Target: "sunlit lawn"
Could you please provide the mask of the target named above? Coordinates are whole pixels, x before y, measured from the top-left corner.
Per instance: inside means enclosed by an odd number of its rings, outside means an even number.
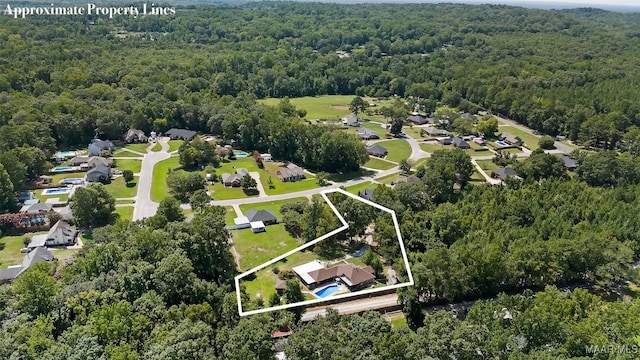
[[[123,171],[126,170],[130,170],[134,173],[139,173],[141,169],[142,161],[133,159],[129,160],[119,159],[120,160],[115,160],[115,165],[116,169]]]
[[[422,137],[421,132],[422,128],[416,127],[404,126],[402,131],[413,138],[418,140],[423,138],[423,135]]]
[[[113,153],[113,157],[134,157],[138,158],[144,156],[142,155],[128,151],[124,149],[118,149]]]
[[[381,139],[385,138],[387,132],[386,129],[381,126],[382,125],[378,123],[366,122],[361,122],[361,127],[369,129],[375,132]],[[357,131],[357,127],[354,132]]]
[[[279,210],[282,205],[289,203],[294,203],[300,201],[309,202],[309,199],[305,197],[296,197],[296,198],[267,202],[258,203],[252,204],[243,204],[239,206],[244,215],[249,209],[264,210],[271,210],[279,219],[282,215]]]
[[[225,159],[216,170],[216,174],[219,176],[226,172],[231,174],[235,173],[237,168],[244,168],[251,172],[261,172],[262,170],[258,168],[258,167],[253,157],[245,157],[244,158],[238,157],[234,160]]]
[[[300,245],[285,229],[284,224],[266,225],[266,231],[259,233],[253,233],[251,229],[232,230],[233,240],[236,251],[240,254],[240,264],[243,271],[245,271],[264,263],[295,248]]]
[[[156,142],[154,146],[151,149],[152,152],[159,152],[162,148],[162,144],[161,146],[160,142]]]
[[[337,182],[346,182],[346,181],[359,179],[363,177],[368,176],[375,174],[375,172],[370,170],[361,169],[359,171],[340,174],[330,174],[328,178],[330,181]]]
[[[120,207],[116,207],[115,213],[119,215],[121,219],[132,220],[134,210],[134,206],[124,206]]]
[[[392,318],[390,320],[392,328],[398,328],[407,326],[407,321],[403,314],[401,314],[397,316]]]
[[[236,217],[236,213],[232,206],[225,206],[226,213],[225,214],[225,222],[227,226],[234,225],[234,220]]]
[[[86,172],[71,172],[67,173],[60,173],[53,175],[46,175],[51,178],[51,183],[55,185],[60,185],[60,183],[63,179],[72,178],[80,178],[84,179]],[[65,186],[67,185],[62,185]]]
[[[0,268],[5,268],[9,266],[16,265],[20,264],[26,254],[20,253],[20,249],[24,247],[23,239],[26,237],[31,237],[37,233],[30,233],[25,235],[13,236],[5,236],[0,238]]]
[[[481,169],[485,170],[486,171],[491,171],[499,168],[499,166],[492,162],[494,161],[490,160],[478,160],[475,162],[477,162]]]
[[[517,128],[510,126],[500,126],[498,130],[501,132],[507,132],[512,134],[520,138],[524,142],[524,146],[531,150],[534,150],[539,148],[538,142],[540,137],[525,132]]]
[[[471,180],[481,181],[485,181],[486,180],[482,174],[479,173],[477,169],[474,169],[474,172],[472,173]],[[489,175],[491,174],[486,174]]]
[[[169,148],[169,150],[167,151],[171,152],[179,149],[179,148],[183,142],[182,140],[171,140],[168,142]]]
[[[111,183],[105,186],[107,191],[116,198],[124,198],[135,197],[137,192],[137,183],[139,179],[138,177],[134,177],[134,180],[128,184],[125,183],[124,178],[121,176],[112,180]]]
[[[306,119],[338,119],[350,113],[348,106],[355,96],[347,95],[326,95],[327,96],[293,98],[289,101],[299,109],[303,109],[307,111]],[[269,98],[270,99],[258,100],[263,104],[271,106],[277,106],[281,99]]]
[[[376,169],[381,170],[387,170],[397,166],[396,164],[386,161],[380,159],[375,157],[371,156],[369,160],[364,165],[364,167]]]
[[[257,191],[255,194],[249,195],[246,194],[241,187],[225,187],[221,182],[217,182],[213,185],[209,185],[208,188],[211,194],[213,200],[220,200],[239,199],[243,198],[256,197],[258,196]]]
[[[358,195],[359,192],[367,188],[376,188],[378,185],[371,182],[365,182],[360,184],[359,184],[348,187],[345,190],[353,194]]]
[[[376,177],[376,181],[377,181],[384,184],[390,184],[396,179],[399,177],[400,177],[400,173],[395,173],[383,177],[377,178]]]
[[[430,158],[421,158],[423,159],[419,159],[412,164],[412,168],[416,169],[423,165],[427,165],[426,164],[429,159]]]
[[[180,166],[179,162],[179,158],[173,157],[162,161],[156,164],[153,170],[153,179],[151,193],[151,199],[156,202],[160,202],[164,198],[169,196],[166,180],[170,169],[174,169]]]
[[[376,144],[379,145],[387,149],[388,153],[386,159],[392,161],[396,162],[400,162],[401,160],[409,158],[411,154],[411,148],[409,144],[406,140],[401,140],[393,140],[383,141]]]
[[[151,145],[148,143],[139,143],[137,144],[128,144],[123,147],[126,149],[127,149],[139,152],[144,154],[147,153],[147,148]]]

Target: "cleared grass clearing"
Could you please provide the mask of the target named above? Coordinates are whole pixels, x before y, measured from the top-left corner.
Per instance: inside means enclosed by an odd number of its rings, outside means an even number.
[[[167,184],[166,182],[169,170],[172,170],[180,166],[179,158],[173,157],[162,161],[156,164],[153,170],[153,179],[151,193],[151,199],[156,202],[160,202],[164,198],[169,196]]]
[[[113,153],[113,157],[132,157],[138,158],[142,157],[142,155],[128,151],[125,149],[118,149]]]
[[[137,183],[139,179],[138,177],[134,177],[134,180],[128,184],[125,183],[124,178],[120,176],[111,181],[108,185],[105,185],[106,191],[116,198],[126,198],[135,197],[137,192]]]
[[[299,246],[299,242],[292,238],[290,234],[285,229],[283,224],[268,225],[265,232],[257,233],[253,233],[251,229],[232,230],[232,234],[235,249],[240,255],[240,265],[243,270],[247,270],[264,263]]]
[[[353,194],[358,195],[359,192],[362,191],[367,188],[375,188],[379,185],[372,182],[365,182],[360,184],[350,186],[350,187],[345,188],[346,191]]]
[[[125,206],[121,207],[116,207],[115,213],[119,215],[120,219],[132,220],[134,210],[134,206]]]
[[[381,170],[387,170],[397,166],[397,165],[390,162],[379,159],[375,157],[370,157],[370,160],[365,163],[364,167],[376,169]]]
[[[411,154],[411,147],[407,141],[397,139],[399,140],[392,140],[382,141],[376,144],[387,149],[388,153],[386,159],[392,161],[396,162],[400,162],[401,160],[409,158]]]
[[[181,145],[182,145],[183,141],[181,140],[171,140],[167,143],[169,144],[169,148],[168,152],[172,152],[178,150]]]
[[[225,187],[221,182],[217,182],[213,185],[209,185],[208,188],[214,200],[221,200],[240,199],[244,198],[257,197],[259,193],[248,195],[243,191],[241,187]]]
[[[136,144],[128,144],[124,146],[124,149],[127,149],[139,152],[144,154],[147,153],[147,148],[148,148],[150,144],[148,143],[140,143]]]
[[[140,160],[133,160],[135,159],[127,160],[121,159],[119,160],[115,160],[115,165],[116,169],[123,171],[126,170],[130,170],[134,173],[139,173],[141,170],[142,161]]]

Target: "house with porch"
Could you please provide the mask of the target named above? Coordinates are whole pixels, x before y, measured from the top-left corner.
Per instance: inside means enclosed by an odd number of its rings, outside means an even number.
[[[112,142],[107,140],[93,139],[89,145],[88,147],[89,155],[96,156],[100,156],[103,151],[107,151],[111,153],[115,150],[115,146]]]

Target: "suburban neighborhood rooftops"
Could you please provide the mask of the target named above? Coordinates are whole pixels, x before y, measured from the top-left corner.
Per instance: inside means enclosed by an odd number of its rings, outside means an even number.
[[[26,255],[22,262],[22,268],[25,270],[31,266],[39,262],[46,261],[52,261],[54,257],[50,251],[43,247],[37,247]]]
[[[379,145],[375,144],[370,146],[367,149],[367,153],[375,156],[382,157],[386,156],[388,152],[387,149]]]
[[[367,200],[372,200],[373,195],[375,191],[375,189],[371,189],[367,188],[359,192],[359,196]]]
[[[562,155],[561,158],[566,168],[576,168],[578,165],[578,163],[573,159],[566,155]]]
[[[278,221],[276,216],[272,211],[268,210],[259,210],[251,209],[246,212],[246,216],[250,223],[251,222],[261,221],[264,222],[274,222]]]
[[[249,171],[245,168],[239,168],[237,169],[236,170],[236,174],[242,177],[249,175]]]
[[[521,139],[518,137],[510,133],[506,132],[502,132],[500,136],[499,135],[499,139],[504,141],[510,144],[517,144],[521,142]]]
[[[517,174],[515,170],[509,168],[501,167],[493,171],[495,175],[495,176],[504,181],[507,177],[512,176],[517,176]]]
[[[36,203],[27,207],[27,206],[23,207],[23,212],[25,212],[29,214],[36,214],[42,212],[47,212],[52,210],[52,206],[51,204],[41,203]]]
[[[305,283],[309,284],[314,283],[314,279],[309,275],[310,272],[318,270],[324,268],[324,265],[317,260],[312,261],[292,268],[292,269]]]
[[[432,137],[441,136],[449,136],[449,132],[443,129],[441,129],[431,126],[424,128],[425,133],[430,136]]]
[[[375,279],[375,275],[373,275],[374,270],[371,266],[361,267],[351,264],[343,264],[345,265],[340,265],[329,268],[325,268],[314,270],[308,273],[308,276],[312,278],[314,283],[320,283],[333,278],[340,278],[349,286],[356,286],[362,283]]]
[[[127,142],[133,142],[137,141],[142,142],[146,142],[149,138],[145,135],[144,131],[136,129],[129,129],[125,135],[123,139]]]
[[[368,140],[369,139],[379,139],[379,137],[373,130],[366,128],[361,128],[357,130],[356,134],[362,139]]]
[[[424,124],[428,122],[428,120],[426,116],[421,114],[413,114],[407,118],[410,122],[414,123],[419,125]]]
[[[177,139],[190,140],[194,138],[196,136],[197,132],[192,130],[182,129],[173,128],[169,130],[164,134],[166,135],[173,139]]]

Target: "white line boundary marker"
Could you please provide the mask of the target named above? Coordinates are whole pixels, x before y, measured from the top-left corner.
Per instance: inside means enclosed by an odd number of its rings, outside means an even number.
[[[235,283],[239,315],[245,316],[269,312],[301,306],[316,304],[338,299],[346,299],[365,294],[372,294],[390,290],[414,285],[414,281],[410,267],[404,243],[401,234],[395,211],[350,193],[342,189],[331,189],[320,192],[321,195],[338,218],[342,224],[342,226],[307,243],[243,273],[235,277]],[[400,246],[405,267],[409,281],[407,282],[372,289],[362,290],[351,293],[336,295],[329,298],[309,300],[290,304],[279,305],[266,308],[248,311],[243,311],[242,306],[240,288],[240,280],[250,274],[256,272],[269,266],[295,253],[311,246],[334,235],[347,229],[349,226],[342,216],[335,207],[326,194],[338,192],[381,210],[391,214]]]

